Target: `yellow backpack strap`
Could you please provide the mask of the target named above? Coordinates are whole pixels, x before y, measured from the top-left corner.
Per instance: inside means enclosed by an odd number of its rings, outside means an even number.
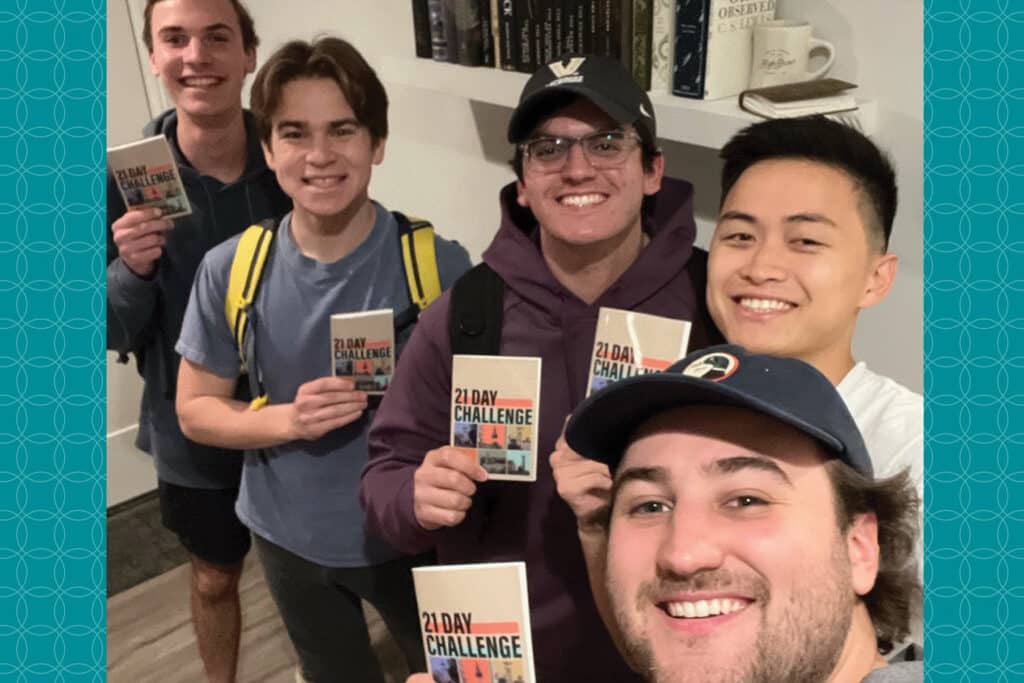
[[[411,301],[421,311],[442,293],[434,244],[434,228],[428,221],[414,217],[405,217],[402,213],[394,212],[398,223],[403,263]]]
[[[249,323],[249,308],[254,299],[270,249],[273,238],[273,228],[263,224],[253,224],[243,232],[233,257],[225,303],[225,315],[237,347],[243,372],[249,373],[255,397],[249,406],[254,410],[260,408],[268,401],[254,358],[250,360],[246,356],[245,338]]]

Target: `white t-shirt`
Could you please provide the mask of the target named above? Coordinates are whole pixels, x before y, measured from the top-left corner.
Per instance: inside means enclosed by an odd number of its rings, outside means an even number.
[[[891,379],[869,371],[864,363],[860,361],[851,369],[839,384],[837,388],[861,431],[873,465],[876,479],[890,477],[909,467],[911,477],[919,496],[923,496],[923,397]],[[912,620],[909,641],[923,643],[923,628],[919,605],[914,607],[918,614]],[[919,574],[923,577],[923,539],[919,535],[916,552]],[[923,532],[923,505],[919,520]]]

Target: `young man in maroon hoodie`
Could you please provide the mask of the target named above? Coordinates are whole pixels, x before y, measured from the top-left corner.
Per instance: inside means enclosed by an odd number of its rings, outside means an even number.
[[[486,472],[449,446],[452,351],[448,330],[450,293],[423,314],[369,434],[370,460],[362,475],[361,496],[370,529],[407,553],[436,549],[440,563],[524,560],[527,564],[536,671],[539,681],[636,681],[616,652],[594,607],[572,512],[558,497],[547,460],[568,414],[583,399],[599,307],[614,307],[692,321],[690,348],[702,348],[718,337],[704,310],[704,282],[692,269],[702,254],[691,260],[695,231],[690,184],[663,178],[663,160],[657,147],[653,105],[624,68],[612,59],[579,55],[543,67],[528,81],[509,125],[508,140],[517,145],[513,164],[518,179],[501,190],[502,223],[483,260],[504,282],[500,354],[543,357],[536,483],[488,482]]]

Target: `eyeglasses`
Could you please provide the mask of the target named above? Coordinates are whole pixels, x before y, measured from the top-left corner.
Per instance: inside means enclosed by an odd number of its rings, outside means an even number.
[[[642,141],[635,132],[618,130],[596,132],[579,138],[558,136],[540,137],[520,144],[519,149],[523,152],[525,164],[529,169],[544,173],[556,172],[562,169],[573,146],[579,144],[588,163],[595,169],[607,169],[621,166]]]

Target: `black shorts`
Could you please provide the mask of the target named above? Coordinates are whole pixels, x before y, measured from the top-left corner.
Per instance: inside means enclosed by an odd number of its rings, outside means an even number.
[[[180,486],[160,480],[158,486],[162,522],[165,527],[176,534],[188,552],[209,563],[229,566],[241,562],[250,549],[252,541],[249,529],[239,521],[234,508],[238,495],[238,489],[200,489]]]

